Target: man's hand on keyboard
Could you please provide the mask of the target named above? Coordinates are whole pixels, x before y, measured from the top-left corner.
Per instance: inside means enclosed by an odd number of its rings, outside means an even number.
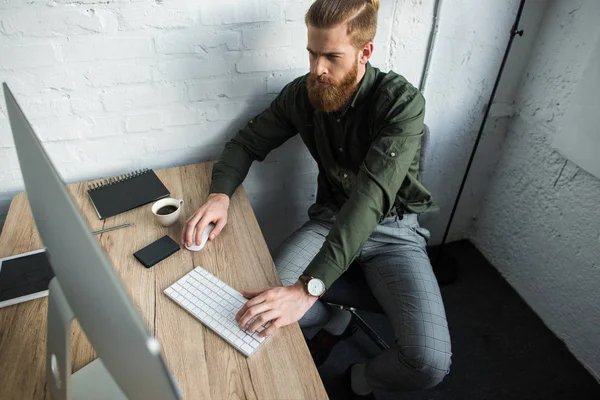
[[[298,282],[291,286],[242,291],[243,296],[250,299],[238,312],[235,318],[239,325],[242,329],[251,322],[246,330],[251,333],[255,332],[260,326],[271,322],[270,326],[259,334],[263,337],[272,335],[279,328],[291,324],[300,320],[309,309],[319,298],[311,296],[306,291],[302,282]]]

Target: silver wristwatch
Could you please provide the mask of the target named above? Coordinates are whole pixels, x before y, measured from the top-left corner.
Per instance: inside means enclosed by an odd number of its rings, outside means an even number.
[[[302,274],[299,278],[300,281],[304,283],[306,289],[309,295],[317,297],[321,297],[326,291],[324,282],[317,278],[315,278],[307,274]]]

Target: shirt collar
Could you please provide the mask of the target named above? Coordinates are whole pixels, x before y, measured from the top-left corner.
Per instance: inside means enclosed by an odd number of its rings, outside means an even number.
[[[349,108],[353,108],[363,103],[367,97],[370,92],[375,80],[377,72],[373,66],[367,61],[365,73],[362,79],[358,89],[354,97],[340,112],[341,116],[344,116]]]

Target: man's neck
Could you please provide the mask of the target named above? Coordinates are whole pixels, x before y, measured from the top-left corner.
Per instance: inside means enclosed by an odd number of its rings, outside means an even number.
[[[357,73],[357,80],[355,84],[355,88],[356,90],[359,86],[363,78],[366,73],[366,65],[360,64],[359,65]]]

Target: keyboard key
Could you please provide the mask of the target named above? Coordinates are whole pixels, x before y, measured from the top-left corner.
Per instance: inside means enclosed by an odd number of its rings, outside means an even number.
[[[259,343],[265,340],[266,338],[267,337],[263,337],[259,336],[260,332],[256,331],[252,336],[255,340],[259,342]]]
[[[254,349],[250,346],[247,344],[243,344],[241,347],[243,350],[249,354],[253,353]]]

